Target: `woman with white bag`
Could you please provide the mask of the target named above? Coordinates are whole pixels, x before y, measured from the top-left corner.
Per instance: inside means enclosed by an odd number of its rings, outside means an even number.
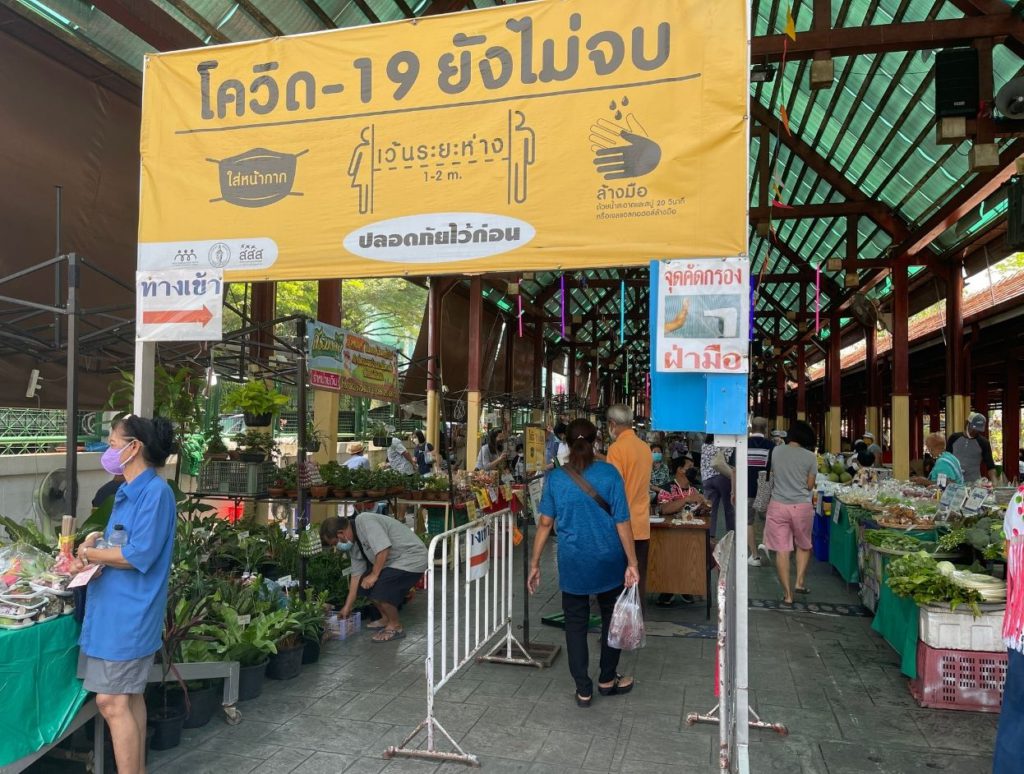
[[[624,694],[633,689],[634,679],[616,673],[621,650],[609,646],[608,637],[616,602],[624,586],[633,587],[640,581],[623,479],[612,465],[594,459],[595,426],[586,419],[576,419],[567,427],[566,438],[570,451],[567,464],[548,472],[539,510],[538,526],[533,548],[529,587],[532,594],[541,585],[540,560],[554,523],[558,523],[558,569],[565,623],[566,646],[570,671],[576,684],[575,700],[578,707],[590,707],[593,696],[593,683],[589,674],[589,655],[587,639],[591,596],[596,596],[602,619],[600,670],[597,687],[602,695]]]

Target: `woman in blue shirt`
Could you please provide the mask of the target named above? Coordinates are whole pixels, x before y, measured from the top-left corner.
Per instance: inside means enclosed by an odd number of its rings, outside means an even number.
[[[124,475],[125,483],[116,491],[113,509],[104,533],[92,532],[78,549],[75,572],[93,563],[102,568],[90,579],[80,640],[79,675],[86,689],[95,693],[97,706],[110,728],[118,771],[127,774],[143,771],[146,730],[146,708],[143,696],[155,653],[160,649],[176,522],[176,505],[172,489],[156,472],[174,450],[174,433],[170,422],[161,418],[149,419],[128,415],[112,424],[108,448],[100,462],[110,475]],[[97,547],[101,537],[107,547]]]
[[[589,659],[587,639],[591,596],[597,597],[602,619],[600,671],[597,690],[603,695],[624,694],[632,689],[634,680],[616,673],[621,651],[608,645],[608,632],[615,603],[624,585],[633,586],[640,580],[623,479],[611,464],[594,460],[595,425],[585,419],[576,419],[567,427],[566,438],[571,450],[567,464],[548,473],[540,505],[537,532],[533,548],[529,585],[532,594],[539,587],[541,576],[539,563],[553,524],[557,523],[559,541],[557,561],[564,615],[566,644],[570,672],[576,683],[576,704],[588,708],[592,701],[593,683],[588,673]]]

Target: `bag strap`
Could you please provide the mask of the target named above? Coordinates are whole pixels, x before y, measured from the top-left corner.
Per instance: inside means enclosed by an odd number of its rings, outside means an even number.
[[[565,465],[560,468],[568,473],[577,486],[595,501],[601,509],[605,511],[611,518],[611,507],[607,501],[602,497],[582,475],[569,465]]]

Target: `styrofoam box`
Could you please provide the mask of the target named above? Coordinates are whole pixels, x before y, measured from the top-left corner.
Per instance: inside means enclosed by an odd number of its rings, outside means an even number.
[[[1002,639],[1003,616],[1005,608],[1001,606],[981,605],[982,616],[976,619],[968,606],[962,605],[953,613],[946,607],[922,606],[920,610],[920,640],[933,649],[996,652],[1005,651],[1006,647]]]

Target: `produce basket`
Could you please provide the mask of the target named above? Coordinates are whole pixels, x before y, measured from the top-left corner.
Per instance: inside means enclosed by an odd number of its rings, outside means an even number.
[[[266,493],[277,472],[275,464],[271,462],[250,462],[210,460],[203,464],[200,471],[198,492],[209,494],[227,494],[249,496],[261,495]]]
[[[979,651],[991,653],[1005,653],[1006,647],[1001,636],[1005,607],[982,605],[982,616],[975,619],[968,606],[961,606],[955,611],[950,611],[948,606],[928,606],[920,607],[920,641],[933,649],[965,651]]]
[[[921,707],[995,713],[1000,711],[1006,675],[1008,658],[1006,653],[936,649],[919,642],[917,654],[917,679],[910,681],[910,692]]]

